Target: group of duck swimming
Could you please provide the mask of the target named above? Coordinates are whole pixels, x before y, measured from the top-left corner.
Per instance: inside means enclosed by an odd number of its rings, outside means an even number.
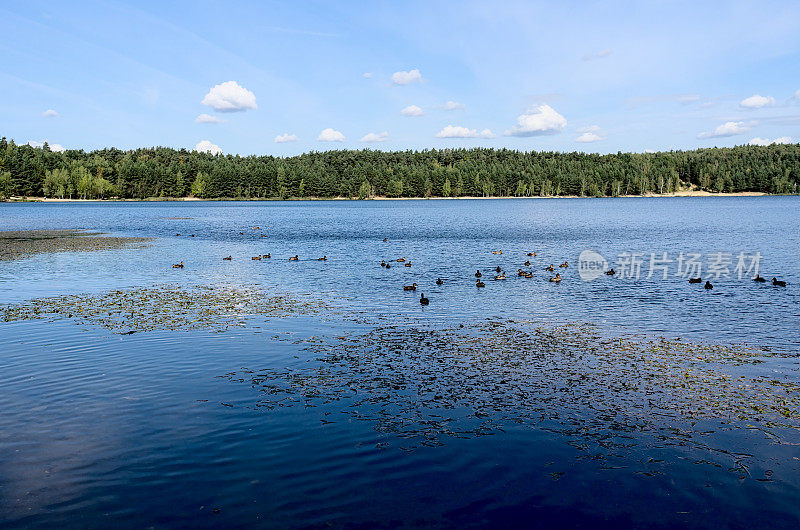
[[[393,260],[397,263],[403,263],[405,267],[411,267],[412,263],[408,261],[403,257]],[[403,286],[404,291],[416,291],[418,285],[415,283]],[[421,305],[429,305],[430,301],[422,292],[419,301]],[[380,266],[388,269],[391,268],[391,263],[388,263],[384,260],[382,260]],[[441,286],[444,282],[441,278],[437,278],[436,284]],[[386,242],[387,238],[382,241]]]
[[[786,282],[773,277],[772,280],[772,285],[778,287],[786,287]],[[758,274],[753,279],[754,282],[763,283],[767,282],[767,280]],[[688,280],[690,284],[698,284],[702,283],[702,279],[699,277],[695,278],[691,278]],[[710,281],[707,280],[704,285],[704,289],[710,290],[714,288]]]
[[[252,261],[260,261],[263,259],[272,259],[271,253],[261,255],[253,256],[251,258]],[[174,264],[171,266],[174,268],[184,268],[184,263],[182,260],[180,263]],[[289,261],[299,261],[299,255],[295,255],[288,258]],[[327,261],[327,256],[323,256],[315,259],[317,261]],[[227,261],[232,261],[232,257],[231,255],[224,257],[221,259]]]
[[[405,256],[388,262],[382,259],[380,266],[387,269],[391,269],[391,261],[401,263],[406,267],[412,267],[411,261],[406,261]],[[482,288],[486,285],[482,280],[483,275],[480,270],[476,270],[475,276],[477,288]],[[494,269],[496,273],[494,280],[506,280],[506,275],[502,268],[498,266]],[[525,278],[533,278],[533,272],[521,269],[517,269],[517,276]],[[548,280],[554,283],[559,283],[563,280],[559,271]],[[271,253],[251,257],[251,260],[258,261],[271,258]],[[786,282],[773,277],[772,286],[786,287]],[[419,300],[421,305],[427,305],[431,302],[422,292]],[[416,291],[418,283],[403,286],[404,291]],[[702,279],[698,277],[688,279],[690,284],[702,284]],[[766,283],[766,279],[757,274],[753,281],[760,283]],[[184,261],[172,265],[173,268],[184,269]],[[704,289],[711,290],[713,286],[710,281],[705,281]],[[551,264],[543,270],[549,272],[555,272],[555,267]],[[616,271],[612,268],[604,273],[609,276],[615,275]],[[565,261],[557,266],[565,269],[569,267],[569,263]],[[290,256],[288,261],[299,261],[299,255]],[[536,257],[538,252],[527,252],[526,257]],[[440,286],[444,283],[441,278],[437,278],[436,284]],[[503,250],[494,250],[492,254],[501,255]],[[522,264],[528,268],[531,264],[529,259]],[[316,261],[327,261],[327,256],[322,256]],[[231,261],[233,256],[228,256],[221,259]],[[257,230],[261,227],[254,227],[253,230]],[[387,238],[382,241],[387,242]]]
[[[475,272],[476,287],[481,288],[485,287],[485,283],[482,280],[483,275],[479,269]],[[496,274],[494,280],[506,280],[506,275],[502,268],[498,265],[495,269]],[[533,272],[520,269],[517,269],[517,276],[525,278],[533,278]],[[773,277],[772,282],[772,286],[782,287],[786,287],[786,282]],[[549,279],[549,282],[558,283],[562,282],[562,278],[559,272]],[[416,282],[412,284],[403,286],[404,291],[416,291],[418,286]],[[702,283],[702,278],[689,278],[689,284],[697,284]],[[757,274],[753,281],[760,283],[766,283],[766,279]],[[704,285],[705,289],[709,290],[713,289],[713,284],[707,280]],[[382,259],[380,266],[387,268],[391,268],[391,264]],[[610,276],[616,275],[616,271],[612,268],[605,272],[605,275]],[[567,260],[557,266],[565,269],[570,266]],[[552,264],[545,268],[545,271],[551,272],[555,272],[555,268]],[[429,303],[428,299],[422,294],[420,301],[425,305]],[[537,252],[528,252],[527,257],[537,257]],[[442,285],[444,282],[438,277],[435,284]],[[502,250],[492,251],[493,254],[498,255],[502,254]],[[527,267],[531,265],[530,260],[526,260],[523,265]],[[398,258],[395,262],[405,262],[405,258]],[[405,266],[410,268],[411,262],[406,262]]]
[[[404,257],[396,260],[395,261],[399,263],[403,263],[404,266],[409,268],[412,267],[412,263],[410,261],[406,261]],[[383,261],[382,259],[381,266],[387,268],[391,268],[391,263],[387,263],[384,259]]]
[[[521,269],[517,269],[517,276],[525,278],[533,278],[533,272],[524,270],[520,268]],[[500,266],[497,266],[495,270],[497,274],[494,278],[496,280],[505,280],[506,276],[505,273]],[[476,282],[476,287],[485,287],[485,283],[481,281],[482,275],[479,269],[475,274]],[[557,283],[561,283],[562,279],[560,272],[549,279],[550,282]],[[555,272],[555,268],[552,264],[547,267],[544,270],[548,272]],[[566,261],[557,266],[561,268],[568,268],[570,264]],[[538,253],[536,252],[529,252],[525,255],[529,257],[536,257]],[[527,267],[531,266],[530,260],[526,260],[523,265]],[[493,251],[493,254],[502,254],[502,251]]]
[[[271,253],[266,253],[268,254],[259,255],[251,257],[251,260],[256,261],[260,261],[263,259],[271,259]],[[299,261],[299,255],[295,255],[288,258],[289,261]],[[318,261],[327,261],[327,256],[323,256],[315,259]],[[229,256],[221,258],[224,260],[231,261],[233,256]]]
[[[405,258],[402,257],[395,260],[386,261],[382,260],[380,264],[381,267],[389,269],[392,262],[403,263],[407,267],[411,267],[411,262],[407,262]],[[476,288],[482,288],[486,285],[482,280],[483,275],[479,269],[475,272]],[[495,274],[494,280],[506,280],[506,274],[499,265],[494,270]],[[520,269],[517,270],[517,276],[525,278],[533,278],[533,272]],[[412,284],[403,286],[403,291],[416,291],[418,286],[417,282]],[[558,283],[562,281],[561,273],[557,273],[548,280],[551,282]],[[420,299],[420,303],[424,305],[429,305],[429,299],[422,293]],[[568,268],[570,264],[566,261],[557,266],[561,268]],[[555,267],[552,264],[544,269],[550,272],[555,271]],[[525,255],[529,257],[536,257],[538,252],[529,252]],[[445,282],[441,278],[437,278],[435,283],[440,286]],[[524,262],[524,266],[528,267],[532,264],[529,259]],[[493,254],[498,255],[502,254],[502,250],[492,251]]]

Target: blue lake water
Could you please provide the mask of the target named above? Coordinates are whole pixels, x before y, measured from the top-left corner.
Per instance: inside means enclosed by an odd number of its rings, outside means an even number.
[[[605,333],[662,336],[701,343],[744,344],[788,354],[742,370],[755,370],[800,383],[795,357],[800,350],[800,204],[795,197],[388,201],[0,204],[0,230],[77,229],[155,238],[146,249],[44,254],[0,263],[0,304],[17,304],[36,298],[166,284],[252,287],[314,299],[359,316],[358,320],[308,315],[277,319],[253,319],[247,326],[222,332],[161,330],[125,335],[65,318],[0,323],[0,526],[106,527],[110,525],[210,527],[256,525],[271,527],[521,526],[596,527],[792,528],[800,524],[800,451],[757,430],[696,435],[689,444],[640,432],[626,434],[629,443],[595,446],[563,428],[511,423],[485,436],[453,436],[409,450],[401,437],[343,414],[339,402],[259,410],[260,389],[246,378],[222,375],[303,365],[303,341],[315,337],[357,336],[377,327],[440,330],[492,321],[582,322]],[[578,258],[584,249],[600,253],[619,274],[583,281]],[[696,253],[704,280],[711,278],[713,290],[690,284],[677,264]],[[740,255],[749,267],[755,255],[761,277],[785,279],[787,288],[752,282],[753,270],[737,271]],[[664,267],[650,276],[651,255],[665,257]],[[560,284],[550,282],[549,264],[564,277]],[[474,271],[481,270],[487,287],[476,289]],[[633,254],[642,259],[638,273],[625,258]],[[393,261],[390,270],[378,265],[404,256],[412,267]],[[508,272],[507,280],[493,280],[497,265]],[[517,277],[518,268],[533,271],[533,279]],[[417,303],[421,291],[431,300],[427,307]],[[420,285],[416,293],[401,290],[412,282]],[[268,253],[273,258],[254,262],[250,257]]]

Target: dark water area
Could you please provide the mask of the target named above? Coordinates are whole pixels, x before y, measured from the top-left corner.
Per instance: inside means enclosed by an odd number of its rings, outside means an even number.
[[[471,373],[462,358],[465,350],[449,351],[447,341],[511,352],[522,322],[591,324],[592,333],[604,336],[666,337],[696,344],[746,345],[759,351],[781,352],[755,363],[725,363],[722,369],[734,380],[740,376],[800,384],[796,354],[800,351],[800,212],[797,197],[67,204],[0,204],[0,230],[87,229],[117,236],[153,237],[152,244],[143,249],[38,254],[24,259],[0,262],[0,305],[24,304],[37,298],[174,284],[257,289],[322,302],[331,311],[282,317],[248,316],[241,325],[215,330],[157,329],[123,336],[119,330],[60,315],[0,323],[0,527],[583,527],[584,528],[796,528],[800,524],[800,439],[795,422],[787,427],[766,426],[758,418],[732,423],[725,417],[639,416],[638,394],[621,390],[598,377],[596,388],[562,397],[559,388],[571,383],[585,359],[570,357],[559,348],[547,355],[565,355],[562,381],[557,359],[544,358],[517,373],[518,407],[505,400],[502,411],[478,407],[505,390],[485,382],[513,365],[488,365]],[[589,278],[579,270],[580,252],[594,250],[619,273]],[[685,271],[678,270],[679,255],[698,254],[704,281],[710,278],[715,288],[689,285]],[[751,281],[753,270],[744,271],[740,280],[736,262],[758,255],[760,275],[787,281],[787,288]],[[415,389],[422,375],[436,377],[443,410],[429,411],[431,401]],[[347,388],[372,400],[340,399],[326,381],[340,381],[352,367],[358,375]],[[488,342],[470,343],[488,321],[503,331]],[[633,381],[639,368],[619,365],[615,385]],[[387,393],[378,394],[365,380],[393,377]],[[291,394],[291,385],[316,384],[314,396]],[[446,391],[459,390],[476,404],[448,401]],[[368,358],[376,332],[387,350]],[[625,259],[640,253],[642,263],[638,276]],[[651,255],[669,260],[650,276]],[[405,258],[412,266],[392,261],[391,270],[378,266],[380,262]],[[395,351],[407,370],[386,363]],[[476,289],[474,271],[480,270],[487,287]],[[507,270],[507,280],[494,280],[495,267]],[[412,418],[409,411],[424,404],[426,413]],[[571,355],[585,346],[564,342]],[[533,278],[517,277],[517,269],[531,270]],[[430,306],[420,306],[420,292],[430,299]],[[416,293],[401,288],[412,283],[419,285]],[[250,257],[270,253],[272,258],[255,261]],[[547,280],[560,271],[562,283]],[[427,370],[441,360],[443,370]]]

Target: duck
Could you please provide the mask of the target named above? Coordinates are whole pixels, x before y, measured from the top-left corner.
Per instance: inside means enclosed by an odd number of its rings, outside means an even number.
[[[562,278],[558,272],[554,277],[550,278],[550,282],[560,283],[562,279]]]
[[[420,304],[423,305],[428,305],[429,303],[429,299],[424,296],[424,293],[422,293],[420,297]]]
[[[504,280],[506,279],[506,275],[503,273],[500,274],[495,276],[494,279],[497,280]]]
[[[299,259],[298,255],[296,255],[294,256],[289,258],[290,261],[298,261]]]
[[[232,260],[232,256],[227,256],[229,257],[224,257],[221,259],[230,261]]]
[[[492,251],[493,254],[498,255],[502,254],[503,251],[502,250],[498,250],[496,251]]]
[[[563,262],[563,263],[558,266],[562,268],[567,268],[569,266],[567,261]]]
[[[766,279],[757,274],[753,279],[754,282],[758,282],[762,283],[766,282]]]
[[[260,230],[261,228],[257,226],[251,228],[254,230]]]
[[[525,272],[521,269],[518,269],[517,273],[519,277],[520,277],[524,276]]]
[[[528,260],[527,259],[524,263],[524,267],[525,265],[526,267],[531,265],[531,262]]]
[[[177,264],[173,264],[172,267],[175,268],[180,268],[180,269],[184,268],[184,263],[182,260],[181,262]]]
[[[772,282],[773,286],[785,287],[786,286],[786,282],[781,280],[776,279],[778,278],[773,277]]]
[[[476,283],[476,287],[481,288],[485,287],[485,283],[483,282],[479,279]]]
[[[482,276],[481,272],[478,269],[475,274],[475,278],[481,278]]]
[[[417,287],[417,284],[415,283],[411,284],[413,285],[409,285],[403,286],[404,291],[415,291]]]
[[[178,237],[182,235],[180,233],[176,233],[176,237],[177,235]]]
[[[709,290],[713,289],[713,285],[709,282],[711,281],[706,281],[704,285],[704,288],[708,290]]]
[[[405,262],[405,258],[403,257],[396,260],[398,262]]]
[[[536,257],[537,255],[537,253],[535,252],[528,252],[526,255],[529,257]]]
[[[612,268],[605,273],[605,274],[609,276],[612,276],[616,274],[616,271]]]
[[[387,263],[385,267],[387,268],[385,269],[390,269],[391,267],[391,265]]]
[[[324,256],[320,258],[317,258],[318,261],[327,261],[327,257],[325,256]]]
[[[262,233],[261,235],[260,233],[260,237],[262,238],[266,238],[267,237],[266,235]]]
[[[263,255],[263,258],[267,259],[271,259],[271,253],[268,253]]]
[[[702,279],[699,277],[695,278],[690,278],[689,281],[690,284],[698,284],[702,283]]]
[[[529,271],[528,271],[522,276],[525,278],[533,278],[533,273]]]
[[[502,272],[502,270],[500,266],[497,266],[495,270],[495,272],[500,273]]]
[[[254,256],[250,259],[252,260],[256,260],[260,261],[262,258],[262,256],[260,255],[258,256]]]
[[[382,242],[383,241],[384,242],[388,242],[388,238],[383,238]]]
[[[239,232],[239,235],[244,235],[244,233],[243,232]]]
[[[444,282],[440,279],[442,278],[437,278],[436,283],[438,285],[442,285]]]
[[[552,264],[545,268],[545,271],[549,272],[553,272],[554,271],[554,267]]]
[[[385,261],[386,260],[382,260],[380,264],[380,266],[385,268],[387,265]]]
[[[404,266],[407,267],[411,267],[412,265],[412,263],[411,262],[408,262],[404,263]]]

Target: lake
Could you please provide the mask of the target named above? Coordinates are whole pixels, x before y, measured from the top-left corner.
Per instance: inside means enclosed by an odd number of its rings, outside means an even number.
[[[77,229],[154,239],[143,249],[48,253],[0,263],[0,305],[21,308],[35,299],[63,296],[59,311],[0,322],[0,527],[102,527],[111,526],[417,527],[530,526],[584,527],[795,528],[800,522],[800,459],[797,413],[800,306],[800,204],[796,197],[695,197],[683,198],[245,202],[0,203],[0,230]],[[160,304],[180,315],[181,300],[169,298],[172,291],[198,293],[195,306],[217,307],[192,324],[153,318]],[[133,293],[133,305],[151,304],[134,322],[132,305],[101,317],[86,306],[118,307],[108,293]],[[713,290],[687,281],[695,275],[713,283]],[[771,285],[773,276],[787,282],[786,288]],[[269,297],[281,296],[279,312]],[[486,287],[475,287],[477,270]],[[756,271],[768,282],[751,281]],[[226,325],[203,325],[212,318]]]

